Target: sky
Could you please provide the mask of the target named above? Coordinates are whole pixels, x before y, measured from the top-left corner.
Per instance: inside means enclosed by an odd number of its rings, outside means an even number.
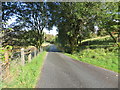
[[[58,33],[56,29],[58,28],[55,26],[53,26],[52,30],[47,30],[45,27],[43,31],[47,34],[51,34],[55,36],[55,35],[59,34]],[[15,22],[16,18],[12,18],[10,19],[9,19],[7,23],[9,24],[7,25],[13,24],[11,23]],[[94,29],[97,31],[94,33],[97,33],[98,29],[99,31],[98,26],[94,26]]]
[[[57,29],[56,31],[57,27],[55,26],[53,26],[52,30],[47,30],[45,27],[43,31],[44,32],[47,34],[51,34],[54,35],[54,36],[58,34]],[[15,22],[16,18],[15,17],[10,19],[9,19],[7,23],[9,24],[7,25],[13,24],[11,23]],[[97,31],[95,32],[96,34],[99,29],[98,26],[94,26],[94,29]]]
[[[56,31],[57,27],[55,26],[53,26],[52,30],[47,30],[45,27],[43,31],[44,32],[47,34],[51,34],[54,35],[54,36],[58,34],[57,29]],[[9,19],[7,23],[9,24],[7,25],[13,24],[11,23],[15,22],[16,18],[12,18],[10,19]],[[94,26],[94,27],[96,31],[95,33],[97,33],[98,29],[99,31],[98,26]]]
[[[7,21],[8,25],[9,25],[13,23],[14,21],[15,23],[16,18],[15,18],[8,19],[8,23]]]
[[[43,31],[47,34],[51,34],[55,36],[56,35],[59,33],[56,31],[57,27],[53,26],[52,30],[50,30],[50,31],[45,28],[44,29]]]
[[[57,27],[53,26],[52,30],[50,30],[50,31],[45,28],[44,29],[43,31],[47,34],[51,34],[55,36],[56,35],[59,33],[56,31]],[[13,24],[11,23],[15,22],[16,18],[12,18],[10,19],[9,19],[7,23],[9,24],[7,25]]]

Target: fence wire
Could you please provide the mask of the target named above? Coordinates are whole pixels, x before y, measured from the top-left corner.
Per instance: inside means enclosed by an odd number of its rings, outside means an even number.
[[[14,67],[20,65],[21,65],[21,52],[13,52],[10,57],[9,60],[9,62],[7,63],[0,62],[0,80],[3,81],[5,80],[3,79],[6,79],[9,75],[7,74],[10,74],[10,68],[14,66]],[[28,55],[31,54],[31,59],[33,59],[39,52],[38,50],[30,52],[31,53],[27,53],[27,49],[25,52],[25,64],[28,63]],[[36,55],[35,54],[36,52]]]

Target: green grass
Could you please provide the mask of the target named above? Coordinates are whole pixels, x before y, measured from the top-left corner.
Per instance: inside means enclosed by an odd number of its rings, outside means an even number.
[[[3,87],[6,88],[35,88],[37,81],[41,72],[41,70],[44,60],[46,53],[47,52],[43,52],[41,53],[36,57],[29,63],[28,63],[24,66],[20,66],[12,68],[11,71],[12,80],[8,80],[10,81],[7,80],[7,82],[6,81],[3,83]],[[12,76],[13,75],[15,76]]]
[[[65,55],[69,56],[74,59],[79,60],[86,63],[93,64],[93,65],[108,69],[116,72],[120,72],[120,70],[118,70],[118,47],[113,45],[115,44],[114,43],[110,37],[104,37],[106,38],[91,39],[90,41],[90,39],[83,42],[87,42],[90,44],[88,45],[83,45],[79,48],[79,52],[75,52],[72,54],[65,53]]]

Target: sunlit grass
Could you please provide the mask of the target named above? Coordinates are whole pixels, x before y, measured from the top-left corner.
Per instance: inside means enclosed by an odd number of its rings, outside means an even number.
[[[94,65],[102,67],[113,71],[118,72],[118,55],[117,54],[119,53],[115,52],[105,52],[105,50],[99,49],[91,50],[90,48],[89,50],[85,50],[80,53],[73,54],[73,55],[65,53],[67,55],[77,60],[79,60],[90,64],[94,64]]]
[[[81,47],[80,48],[79,52],[75,52],[72,54],[64,53],[69,56],[70,56],[70,57],[80,61],[95,65],[100,67],[108,69],[116,72],[120,72],[120,70],[118,70],[118,47],[116,46],[114,46],[114,41],[113,43],[111,38],[107,36],[107,37],[100,38],[96,39],[86,40],[88,43],[90,40],[90,45],[84,45]]]
[[[38,78],[40,74],[41,70],[44,60],[46,53],[47,52],[43,52],[41,53],[29,63],[28,63],[24,66],[20,66],[13,68],[15,67],[12,67],[11,72],[12,76],[13,75],[15,76],[13,77],[12,77],[12,81],[10,81],[6,82],[6,80],[3,84],[3,87],[6,88],[35,88]],[[14,75],[15,73],[17,75]]]

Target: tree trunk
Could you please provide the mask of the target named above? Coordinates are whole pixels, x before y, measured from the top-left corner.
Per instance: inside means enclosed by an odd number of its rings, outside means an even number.
[[[117,39],[118,37],[117,41],[120,42],[120,33],[119,31],[118,35]]]
[[[111,32],[107,31],[114,41],[116,44],[117,42],[117,41],[114,36],[113,36]]]

